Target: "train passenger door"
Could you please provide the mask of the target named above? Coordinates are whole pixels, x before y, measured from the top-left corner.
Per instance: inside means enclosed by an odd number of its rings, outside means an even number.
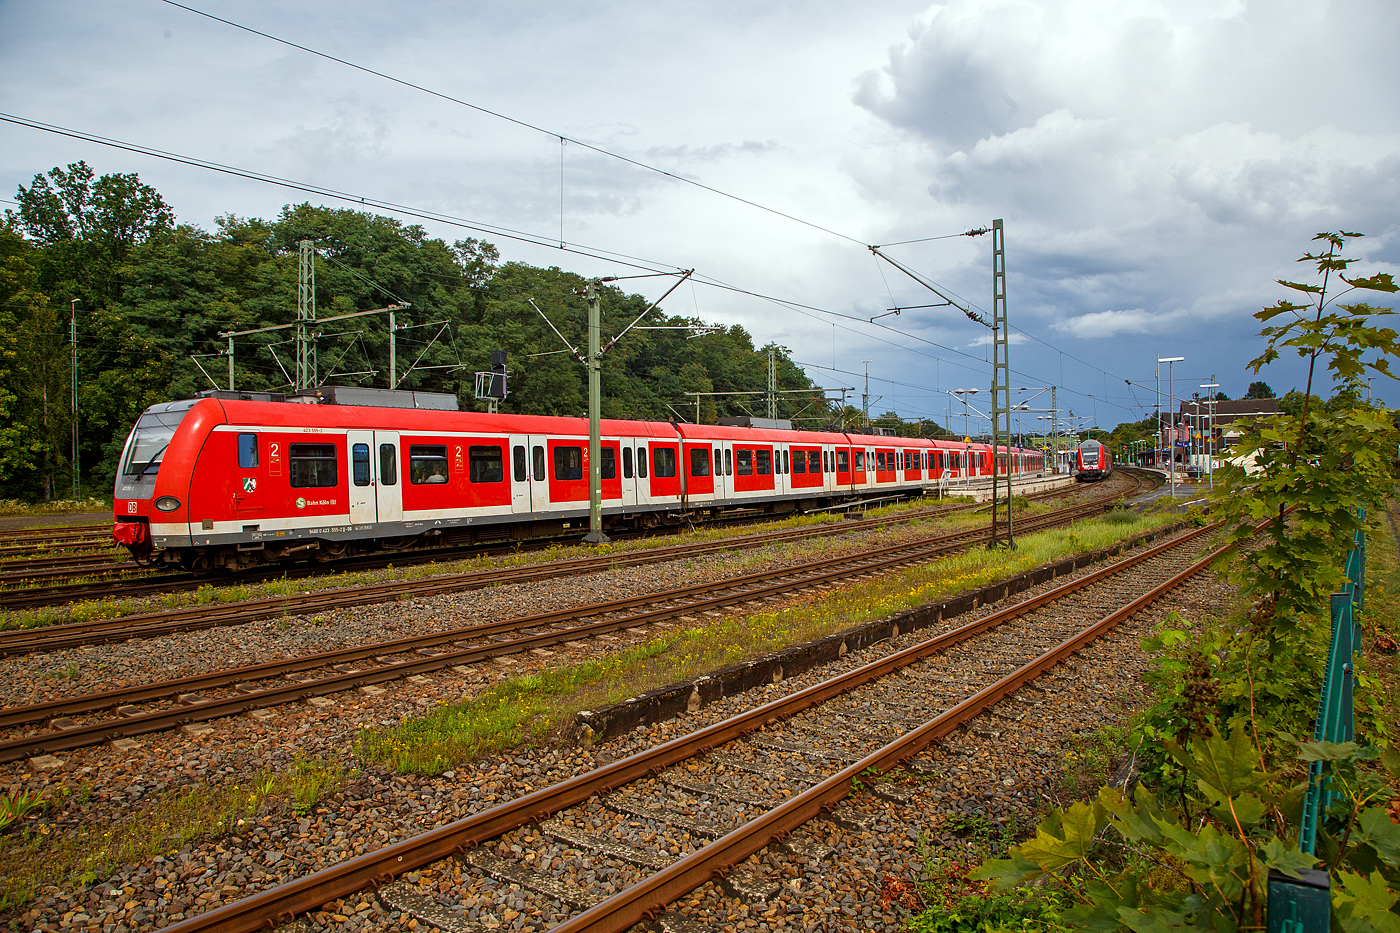
[[[378,449],[372,453],[373,464],[376,469],[376,490],[377,512],[379,523],[403,521],[402,490],[400,476],[400,435],[396,432],[375,431],[373,437]]]
[[[521,437],[519,441],[527,444],[529,485],[529,511],[536,513],[544,513],[550,509],[549,490],[547,476],[547,438],[542,435],[531,435],[527,438]]]
[[[636,505],[638,501],[637,482],[637,442],[630,438],[622,438],[619,443],[619,463],[617,467],[621,486],[621,499],[624,509]]]
[[[719,440],[714,443],[712,450],[713,473],[714,479],[714,494],[716,501],[723,501],[731,497],[733,493],[733,449],[731,441]]]
[[[511,511],[515,514],[526,514],[532,511],[530,448],[530,437],[526,435],[509,435],[510,454],[508,471],[511,493]]]
[[[350,456],[349,511],[350,524],[371,524],[377,521],[377,509],[371,451],[374,447],[374,432],[362,430],[347,431],[347,444]]]

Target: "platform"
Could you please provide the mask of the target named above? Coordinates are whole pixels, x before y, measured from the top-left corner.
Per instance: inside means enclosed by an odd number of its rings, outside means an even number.
[[[968,497],[978,502],[990,501],[992,491],[992,476],[982,476],[968,479],[955,479],[943,484],[925,486],[925,495],[929,497]],[[1012,492],[1017,495],[1028,495],[1073,485],[1075,480],[1072,474],[1045,474],[1036,476],[1012,478]],[[998,477],[999,492],[1004,489],[1004,477]]]

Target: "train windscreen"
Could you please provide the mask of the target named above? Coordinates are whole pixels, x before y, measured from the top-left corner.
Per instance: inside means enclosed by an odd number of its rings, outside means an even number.
[[[185,415],[197,400],[191,399],[151,406],[140,416],[127,441],[116,480],[115,497],[128,499],[148,498],[153,494],[154,481],[166,450]]]

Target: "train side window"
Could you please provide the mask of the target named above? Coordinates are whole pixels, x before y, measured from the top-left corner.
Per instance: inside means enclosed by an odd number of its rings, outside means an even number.
[[[449,474],[446,445],[411,445],[409,449],[409,482],[414,485],[435,484],[448,483]]]
[[[554,469],[553,474],[555,480],[566,481],[579,480],[583,478],[583,452],[581,447],[571,446],[556,446],[553,451],[554,461]]]
[[[623,477],[627,479],[632,479],[634,475],[633,462],[633,449],[629,446],[622,447],[622,459]]]
[[[819,473],[823,472],[824,460],[825,459],[824,452],[818,451],[809,451],[807,455],[808,467],[810,473]]]
[[[854,470],[858,472],[865,472],[865,450],[857,450],[852,453],[854,453]]]
[[[513,470],[513,477],[515,482],[524,482],[528,480],[526,449],[523,445],[516,445],[512,447]]]
[[[705,448],[693,448],[690,452],[690,465],[691,475],[695,477],[704,477],[710,475],[710,458],[709,451]]]
[[[658,447],[653,449],[653,473],[655,477],[674,477],[676,473],[676,450],[669,447]]]
[[[846,472],[850,470],[849,461],[849,451],[842,450],[837,452],[837,467],[839,472]]]
[[[381,444],[379,448],[380,460],[380,470],[379,483],[384,486],[392,486],[397,484],[397,464],[396,449],[393,444]]]
[[[610,447],[600,447],[600,454],[601,458],[600,467],[600,479],[612,479],[616,477],[616,451]]]
[[[725,467],[724,471],[725,475],[733,475],[733,461],[732,450],[726,450],[724,458],[725,462]]]
[[[756,465],[756,471],[758,475],[770,475],[772,471],[772,452],[768,450],[757,450],[755,453]]]
[[[792,473],[797,474],[804,474],[807,472],[806,467],[806,462],[807,456],[805,451],[797,450],[792,459]]]
[[[637,458],[636,462],[637,470],[637,474],[639,478],[647,478],[647,463],[646,448],[640,445],[637,449]]]
[[[750,449],[735,449],[736,471],[737,475],[744,476],[753,474],[753,451]]]
[[[546,459],[545,450],[542,445],[534,445],[532,448],[532,475],[533,481],[540,482],[544,481],[546,470]]]
[[[257,468],[259,464],[257,434],[239,434],[237,440],[238,467],[242,469],[250,469]]]
[[[468,460],[469,478],[472,483],[496,483],[504,481],[503,453],[501,446],[471,445],[468,450]]]
[[[290,444],[288,451],[290,486],[298,488],[316,488],[333,487],[338,485],[338,459],[335,446],[328,444]]]
[[[366,487],[371,484],[369,444],[357,443],[352,446],[351,460],[352,468],[352,480],[355,486]]]

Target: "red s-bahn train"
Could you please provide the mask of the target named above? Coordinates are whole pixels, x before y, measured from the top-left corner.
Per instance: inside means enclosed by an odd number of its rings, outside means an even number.
[[[588,421],[583,418],[457,412],[455,398],[427,393],[328,387],[307,396],[222,392],[152,406],[138,419],[121,455],[114,493],[115,536],[138,560],[180,565],[195,571],[238,570],[269,562],[309,558],[325,560],[359,551],[555,536],[588,525]],[[858,497],[920,493],[950,479],[991,473],[990,446],[860,434],[605,419],[600,430],[604,528],[616,529],[711,519],[736,508],[780,512],[827,506]],[[1045,464],[1039,451],[1003,448],[1012,473],[1040,473]]]
[[[1073,471],[1077,482],[1089,482],[1102,480],[1111,475],[1113,467],[1113,458],[1110,450],[1097,440],[1089,439],[1078,445],[1074,454]]]

